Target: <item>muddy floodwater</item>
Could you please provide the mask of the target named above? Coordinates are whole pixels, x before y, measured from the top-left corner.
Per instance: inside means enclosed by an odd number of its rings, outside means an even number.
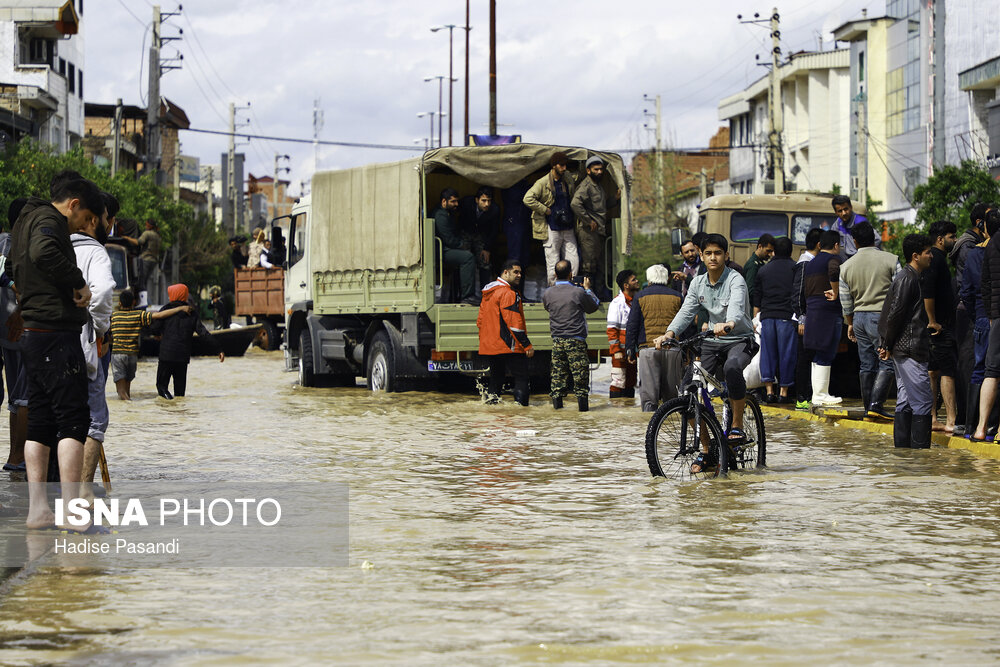
[[[343,481],[350,486],[350,566],[337,568],[67,569],[40,566],[0,598],[0,664],[190,665],[342,663],[356,665],[657,664],[675,662],[814,664],[992,663],[1000,659],[1000,465],[965,452],[945,449],[893,451],[890,438],[823,424],[768,419],[768,470],[719,480],[678,484],[650,479],[642,446],[648,416],[595,395],[608,384],[596,381],[591,413],[553,412],[545,396],[533,395],[531,407],[482,405],[471,395],[427,393],[376,395],[359,388],[301,389],[279,355],[252,350],[245,358],[193,361],[187,397],[170,402],[154,397],[155,363],[141,363],[132,405],[113,400],[107,447],[113,478],[211,481]]]

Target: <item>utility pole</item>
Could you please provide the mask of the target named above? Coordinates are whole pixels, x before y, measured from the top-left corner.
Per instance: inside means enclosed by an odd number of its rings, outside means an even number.
[[[159,5],[153,5],[152,38],[149,53],[149,69],[147,115],[145,134],[147,145],[146,150],[145,171],[152,174],[155,183],[163,185],[163,175],[161,171],[162,153],[162,136],[159,118],[161,101],[160,92],[160,78],[165,71],[179,69],[180,65],[166,65],[162,63],[179,62],[183,60],[183,55],[162,61],[160,53],[163,43],[181,39],[181,37],[163,37],[161,31],[163,19],[179,15],[180,12],[161,12]]]
[[[211,166],[208,167],[208,185],[206,193],[207,199],[207,207],[209,216],[213,226],[213,228],[218,229],[216,222],[214,199],[214,168]]]
[[[319,171],[319,136],[324,124],[324,113],[320,106],[320,98],[314,99],[313,120],[313,125],[314,171]]]
[[[236,178],[235,171],[235,143],[236,121],[236,112],[234,103],[229,103],[229,115],[230,119],[229,126],[229,143],[227,155],[226,167],[227,181],[226,179],[227,191],[225,194],[232,217],[232,231],[235,235],[238,230],[237,219],[238,221],[237,209],[238,203],[237,194],[238,190],[235,182]],[[227,225],[229,221],[225,221]]]
[[[662,118],[661,95],[656,95],[654,99],[644,95],[644,101],[655,101],[655,136],[654,169],[653,177],[654,181],[655,215],[659,226],[664,224],[666,216],[664,197],[664,183],[662,141]],[[645,112],[646,117],[651,115]],[[648,125],[644,125],[648,130]]]
[[[774,193],[779,194],[783,192],[785,188],[783,165],[783,148],[781,142],[781,137],[783,130],[783,112],[781,94],[781,84],[779,74],[779,67],[781,52],[780,45],[779,14],[777,8],[773,8],[770,19],[760,19],[759,13],[754,13],[754,20],[742,20],[742,15],[738,14],[736,19],[748,24],[769,25],[772,42],[768,99],[768,117],[769,121],[768,140],[768,171],[772,178]]]
[[[769,145],[771,153],[771,162],[773,171],[774,193],[779,194],[785,190],[783,163],[783,148],[781,144],[781,137],[783,130],[783,112],[781,94],[781,83],[779,73],[779,63],[781,52],[780,45],[779,16],[777,8],[773,8],[770,22],[772,42],[772,61],[769,100],[770,122]]]
[[[120,157],[122,137],[122,123],[123,107],[122,98],[117,98],[114,116],[113,138],[113,152],[111,164],[111,176],[114,177],[117,173],[120,167]]]
[[[159,184],[159,172],[161,156],[159,119],[160,101],[159,83],[161,74],[160,65],[161,31],[161,13],[159,5],[154,5],[153,9],[152,30],[152,38],[149,50],[147,115],[145,132],[146,136],[146,161],[145,168],[146,172],[152,174],[154,182]]]
[[[280,172],[283,171],[290,173],[290,167],[279,167],[279,159],[290,160],[290,155],[280,155],[275,152],[274,163],[273,200],[273,210],[272,219],[279,217],[278,200],[278,181]]]
[[[491,136],[497,136],[497,76],[496,53],[496,0],[490,0],[489,8],[490,12],[489,45],[490,52],[489,59],[489,131]]]
[[[464,114],[464,132],[462,145],[467,145],[469,134],[469,64],[469,47],[470,41],[469,34],[471,30],[470,19],[470,0],[466,0],[466,19],[464,28],[465,30],[465,74],[464,83],[465,87]]]
[[[866,97],[863,90],[855,98],[858,103],[857,112],[857,155],[856,159],[857,169],[857,192],[852,194],[855,201],[865,202],[867,190],[867,146]]]

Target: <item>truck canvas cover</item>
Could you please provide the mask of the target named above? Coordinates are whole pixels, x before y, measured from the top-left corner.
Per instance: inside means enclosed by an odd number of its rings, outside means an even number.
[[[343,271],[373,269],[377,271],[419,265],[421,258],[421,211],[419,167],[421,161],[417,158],[398,162],[372,165],[339,171],[316,172],[312,181],[312,209],[313,241],[309,249],[311,265],[315,267],[330,267]]]

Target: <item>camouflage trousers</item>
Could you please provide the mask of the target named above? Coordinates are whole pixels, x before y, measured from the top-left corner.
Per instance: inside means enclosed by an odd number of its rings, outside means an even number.
[[[567,395],[568,380],[572,374],[573,390],[577,397],[585,397],[589,395],[589,362],[586,342],[581,340],[561,338],[553,338],[553,347],[551,355],[551,397],[561,397]]]

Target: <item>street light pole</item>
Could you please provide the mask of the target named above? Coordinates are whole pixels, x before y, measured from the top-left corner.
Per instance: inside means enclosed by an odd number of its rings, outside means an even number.
[[[433,27],[429,30],[436,32],[443,29],[449,29],[449,35],[449,109],[448,113],[449,121],[449,146],[453,146],[453,130],[452,126],[453,106],[453,84],[454,80],[453,73],[453,32],[456,25],[452,24],[447,24],[442,26]]]
[[[489,130],[491,136],[497,136],[497,74],[496,51],[496,0],[490,0],[489,6],[490,14],[489,43]]]
[[[444,115],[443,108],[443,79],[446,78],[442,75],[426,77],[425,76],[424,81],[429,82],[437,79],[439,83],[439,101],[438,114],[439,118],[438,137],[438,147],[441,147],[442,139],[442,119]]]
[[[429,116],[430,123],[429,128],[429,147],[432,148],[434,147],[434,136],[433,132],[434,128],[434,119],[435,111],[430,111],[428,112],[421,112],[417,114],[417,118],[422,118],[426,116]]]
[[[465,78],[464,83],[465,87],[464,114],[464,132],[462,141],[465,146],[468,141],[469,131],[469,93],[470,89],[469,76],[469,32],[471,31],[470,18],[470,0],[466,0],[465,45]]]

